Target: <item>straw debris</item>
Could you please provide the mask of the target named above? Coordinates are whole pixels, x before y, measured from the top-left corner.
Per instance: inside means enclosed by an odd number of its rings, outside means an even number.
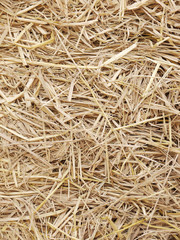
[[[180,2],[175,0],[143,0],[139,1],[99,0],[21,0],[0,0],[0,181],[0,239],[6,240],[19,239],[57,240],[62,239],[89,240],[125,239],[132,240],[175,240],[180,239],[180,67]]]

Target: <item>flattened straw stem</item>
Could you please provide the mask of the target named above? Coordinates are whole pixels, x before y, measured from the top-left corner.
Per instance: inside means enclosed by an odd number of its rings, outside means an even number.
[[[155,118],[148,119],[135,123],[130,124],[125,126],[117,127],[119,128],[114,128],[114,130],[117,130],[115,131],[128,128],[143,124],[149,122],[155,121],[163,118],[166,117],[172,116],[174,114],[168,114],[168,115],[157,117],[153,117]]]
[[[38,3],[28,7],[16,13],[16,16],[23,14],[37,7],[38,6],[43,3],[43,1],[39,1]]]
[[[104,66],[108,65],[113,62],[116,61],[121,58],[125,56],[126,55],[135,48],[137,47],[137,42],[135,43],[128,48],[117,54],[112,57],[108,60],[104,62],[102,66]]]
[[[158,62],[151,77],[146,89],[143,95],[143,97],[146,97],[151,86],[154,79],[161,64],[161,63]]]

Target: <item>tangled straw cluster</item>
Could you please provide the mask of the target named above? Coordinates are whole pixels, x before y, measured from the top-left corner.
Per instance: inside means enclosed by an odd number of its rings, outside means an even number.
[[[171,240],[180,240],[180,187],[179,183],[180,165],[180,18],[180,0],[147,0],[137,1],[115,0],[0,0],[0,161],[0,238],[4,240],[21,239],[55,240],[62,239],[96,240],[107,239],[148,240],[152,239]]]

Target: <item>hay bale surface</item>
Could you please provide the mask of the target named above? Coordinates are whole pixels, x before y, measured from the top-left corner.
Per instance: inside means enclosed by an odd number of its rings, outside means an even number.
[[[174,240],[180,239],[180,187],[179,183],[180,165],[180,7],[179,0],[146,0],[136,1],[114,0],[0,0],[0,181],[0,240],[22,239],[55,240],[61,239],[92,240],[110,239],[147,240],[153,239]]]

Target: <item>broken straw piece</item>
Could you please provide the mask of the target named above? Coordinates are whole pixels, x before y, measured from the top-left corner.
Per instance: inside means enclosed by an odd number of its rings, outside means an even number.
[[[161,64],[161,63],[158,62],[151,77],[146,89],[144,92],[143,97],[146,97],[150,88],[155,77]]]
[[[16,13],[16,17],[17,16],[21,15],[35,8],[41,4],[43,3],[43,1],[39,1],[38,3],[28,7],[24,9],[19,11],[19,12]]]
[[[123,57],[135,48],[137,47],[137,42],[135,43],[128,48],[124,50],[116,55],[112,57],[108,60],[104,62],[103,66],[107,65]]]
[[[29,49],[33,49],[45,46],[46,45],[53,43],[55,39],[53,31],[51,34],[51,38],[50,39],[40,43],[34,44],[36,45],[28,46],[24,45],[16,43],[15,41],[14,43],[15,45],[23,48]]]
[[[16,38],[14,41],[14,43],[16,43],[20,40],[24,33],[30,29],[33,25],[33,23],[31,23],[27,25],[20,33]]]

